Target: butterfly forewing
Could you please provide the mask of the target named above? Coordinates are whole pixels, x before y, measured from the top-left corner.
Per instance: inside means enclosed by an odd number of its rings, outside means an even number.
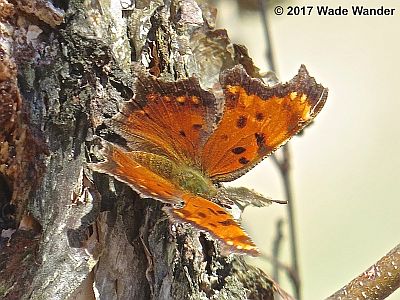
[[[212,94],[201,89],[198,82],[195,78],[184,79],[173,82],[168,82],[140,73],[137,80],[135,98],[124,105],[121,112],[111,121],[111,125],[114,130],[128,140],[143,139],[156,145],[167,153],[170,158],[194,166],[198,160],[200,150],[211,133],[215,125],[216,113],[216,107],[215,98]]]
[[[290,82],[269,87],[263,84],[260,80],[249,77],[240,65],[222,75],[221,80],[225,95],[225,106],[222,118],[218,126],[205,145],[202,155],[202,161],[205,171],[214,182],[223,181],[230,181],[241,176],[264,158],[286,142],[294,135],[312,121],[322,107],[327,97],[327,89],[316,83],[314,78],[310,77],[304,66],[300,68],[299,73]]]

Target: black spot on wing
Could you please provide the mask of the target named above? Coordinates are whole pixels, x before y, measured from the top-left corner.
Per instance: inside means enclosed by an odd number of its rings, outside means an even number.
[[[248,162],[249,164],[249,160],[245,157],[241,157],[239,160],[239,163],[243,165],[247,164]]]
[[[231,150],[234,154],[240,154],[246,151],[246,148],[242,147],[236,147]]]
[[[215,211],[215,210],[211,208],[207,208],[212,214],[217,215],[219,214]]]
[[[258,147],[260,148],[265,147],[265,135],[262,133],[255,133],[256,142]]]
[[[200,130],[202,128],[202,124],[193,124],[192,126],[194,130]]]
[[[236,124],[237,128],[244,128],[246,126],[247,122],[247,118],[244,116],[239,116],[239,118],[237,120]]]
[[[263,113],[259,112],[255,114],[257,115],[255,116],[257,121],[263,121],[265,117]]]
[[[198,212],[197,215],[202,218],[206,218],[206,214],[205,214],[202,212]]]
[[[228,219],[224,221],[221,221],[217,222],[224,226],[227,226],[236,225],[235,221],[232,220],[232,219]]]

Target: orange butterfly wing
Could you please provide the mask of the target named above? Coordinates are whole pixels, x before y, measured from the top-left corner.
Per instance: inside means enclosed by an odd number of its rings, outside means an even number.
[[[169,207],[163,208],[172,218],[177,219],[182,222],[188,222],[203,230],[205,230],[223,243],[224,247],[233,252],[240,253],[244,253],[252,255],[258,255],[259,252],[256,246],[240,226],[233,218],[230,214],[225,211],[222,207],[206,199],[187,193],[181,196],[185,203],[186,203],[184,207],[178,209]]]
[[[146,75],[141,71],[138,76],[135,99],[124,104],[122,111],[110,121],[112,129],[134,144],[145,144],[148,149],[149,144],[156,148],[161,149],[170,157],[190,165],[199,164],[195,158],[214,128],[217,114],[216,109],[216,102],[214,94],[202,90],[196,78],[185,79],[172,82],[166,82],[152,76]]]
[[[194,225],[198,228],[209,232],[229,249],[236,252],[254,255],[259,254],[255,245],[230,214],[229,214],[220,206],[204,198],[184,191],[154,171],[149,167],[139,162],[136,155],[139,152],[128,152],[119,147],[107,142],[103,142],[103,154],[106,159],[103,163],[90,164],[93,170],[111,175],[118,180],[127,184],[133,189],[145,197],[150,197],[172,205],[164,208],[169,216],[182,222],[188,222]],[[158,156],[152,156],[153,160]],[[143,153],[144,156],[149,153]],[[156,168],[157,164],[153,167]]]
[[[292,80],[285,84],[278,84],[272,87],[268,87],[259,80],[249,77],[242,66],[237,66],[221,74],[220,81],[225,93],[225,103],[224,112],[217,128],[205,144],[202,154],[202,163],[206,173],[214,182],[225,181],[230,181],[241,176],[268,155],[284,144],[294,135],[309,124],[322,108],[327,97],[327,89],[315,82],[314,78],[310,77],[305,67],[301,66],[299,72]]]
[[[187,191],[173,183],[170,177],[157,172],[157,159],[152,159],[150,165],[143,164],[137,157],[138,151],[144,155],[158,154],[160,160],[188,166],[205,172],[214,182],[233,180],[241,175],[307,125],[322,107],[326,99],[327,91],[310,77],[303,66],[298,74],[290,83],[269,88],[257,80],[250,78],[241,66],[223,72],[221,83],[225,93],[225,109],[222,117],[218,114],[215,97],[202,89],[194,78],[172,82],[165,82],[147,75],[139,74],[134,101],[126,103],[119,114],[111,121],[110,127],[125,138],[129,146],[137,155],[105,142],[104,154],[106,161],[91,166],[94,170],[108,174],[129,185],[141,195],[154,198],[173,205],[164,209],[173,218],[194,224],[198,228],[208,231],[233,251],[254,255],[258,253],[255,245],[234,219],[220,206],[211,201]]]
[[[120,181],[126,183],[134,190],[144,197],[150,197],[169,204],[177,204],[181,205],[182,201],[180,197],[181,192],[169,181],[138,162],[132,152],[128,152],[117,146],[108,142],[102,141],[103,146],[102,153],[105,159],[103,162],[90,164],[90,167],[95,171],[113,176]]]

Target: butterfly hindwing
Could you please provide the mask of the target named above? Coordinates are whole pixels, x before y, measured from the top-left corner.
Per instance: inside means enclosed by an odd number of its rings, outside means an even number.
[[[127,184],[134,190],[144,197],[152,197],[165,203],[174,204],[181,204],[181,200],[180,196],[181,192],[176,186],[166,179],[153,171],[148,167],[138,161],[137,157],[137,153],[126,151],[120,147],[108,142],[102,141],[103,146],[102,153],[106,161],[90,164],[90,167],[94,170],[101,173],[105,173],[114,177],[118,180]],[[143,153],[143,155],[152,155],[147,153]]]
[[[102,152],[106,160],[104,162],[94,163],[90,165],[93,170],[111,175],[118,180],[127,184],[134,190],[144,197],[150,197],[168,204],[164,209],[170,217],[177,220],[190,223],[197,228],[208,232],[220,241],[224,247],[233,251],[240,253],[247,253],[252,255],[256,255],[258,250],[252,241],[232,216],[221,207],[211,201],[183,190],[167,178],[171,171],[174,167],[174,162],[165,157],[149,153],[137,151],[126,151],[120,147],[110,143],[103,141],[103,147]]]
[[[185,222],[189,222],[199,229],[207,231],[221,242],[225,248],[230,250],[230,252],[243,253],[254,255],[258,255],[259,253],[257,248],[249,237],[233,217],[220,206],[209,200],[192,194],[187,193],[182,196],[185,204],[182,208],[176,208],[166,207],[164,210],[174,219]]]

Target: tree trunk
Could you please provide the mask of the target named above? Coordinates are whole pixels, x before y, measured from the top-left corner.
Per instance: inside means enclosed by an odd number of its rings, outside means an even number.
[[[243,48],[231,44],[224,30],[214,30],[216,11],[204,4],[197,3],[193,0],[152,1],[141,0],[130,6],[125,1],[109,0],[86,0],[54,1],[56,6],[45,0],[0,0],[0,92],[0,192],[2,211],[0,223],[3,229],[0,242],[0,298],[8,299],[273,299],[273,283],[259,270],[249,266],[238,256],[221,257],[217,245],[205,235],[184,224],[171,224],[161,209],[162,204],[151,199],[142,199],[127,186],[103,174],[93,173],[86,165],[93,157],[93,136],[101,130],[107,130],[102,124],[104,119],[114,115],[120,103],[130,100],[134,94],[132,63],[140,62],[154,75],[175,78],[196,73],[204,87],[210,87],[222,69],[240,62],[247,66],[248,72],[257,72]],[[122,8],[120,2],[128,7]]]

